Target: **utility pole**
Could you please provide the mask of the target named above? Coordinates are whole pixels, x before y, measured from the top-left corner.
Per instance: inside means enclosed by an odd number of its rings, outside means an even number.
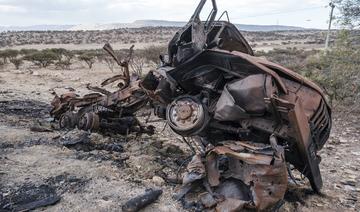
[[[329,45],[330,35],[332,23],[333,18],[333,14],[335,6],[335,5],[332,1],[329,5],[331,8],[330,17],[328,31],[326,39],[325,48],[326,49],[328,49]]]

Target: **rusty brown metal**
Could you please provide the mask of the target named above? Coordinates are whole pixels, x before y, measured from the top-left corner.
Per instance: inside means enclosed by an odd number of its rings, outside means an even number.
[[[302,104],[301,99],[297,99],[293,108],[289,112],[289,119],[292,126],[292,129],[296,139],[296,143],[301,156],[302,161],[307,164],[306,169],[304,174],[308,177],[313,188],[315,190],[318,192],[321,190],[323,184],[320,172],[319,165],[318,167],[319,159],[316,154],[316,150],[315,145],[312,139],[311,134],[310,128],[308,124],[308,119],[305,114]]]
[[[123,74],[114,76],[105,80],[101,85],[103,87],[119,81],[118,90],[114,92],[95,86],[87,85],[87,89],[96,93],[87,94],[82,97],[78,97],[76,94],[72,93],[65,94],[60,96],[56,95],[51,103],[53,107],[51,114],[55,119],[59,119],[60,127],[63,128],[73,128],[77,126],[79,129],[95,131],[111,129],[112,130],[120,129],[119,132],[125,134],[133,130],[137,132],[153,133],[153,127],[148,128],[140,123],[132,114],[145,105],[149,101],[147,96],[140,86],[140,80],[136,77],[130,79],[128,64],[131,58],[133,46],[130,50],[130,54],[126,60],[122,61],[116,57],[115,53],[110,44],[106,44],[104,48],[108,52],[109,52],[123,69]]]
[[[222,146],[218,146],[208,151],[206,157],[202,158],[200,155],[196,155],[187,167],[187,172],[184,176],[183,184],[196,183],[196,181],[201,180],[208,182],[211,188],[211,193],[207,192],[200,195],[200,198],[206,208],[214,208],[218,211],[238,211],[244,208],[260,210],[268,209],[283,199],[287,188],[287,171],[284,152],[283,148],[277,145],[275,138],[273,136],[273,145],[269,146],[261,145],[255,146],[250,143],[231,141],[222,142]],[[219,163],[222,157],[226,157],[228,161],[226,171],[221,171]],[[242,185],[237,192],[233,193],[237,184]]]

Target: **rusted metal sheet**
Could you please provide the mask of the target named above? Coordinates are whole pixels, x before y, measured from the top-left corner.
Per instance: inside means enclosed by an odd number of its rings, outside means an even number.
[[[214,208],[218,211],[238,211],[244,208],[263,210],[273,206],[283,198],[287,188],[287,170],[285,160],[284,149],[275,143],[274,146],[269,146],[261,145],[259,148],[248,143],[232,141],[224,141],[221,146],[218,146],[208,151],[205,158],[201,158],[200,155],[196,155],[190,163],[184,176],[184,185],[201,180],[210,184],[210,192],[208,188],[206,193],[202,194],[200,198],[205,208]],[[220,163],[225,157],[228,162],[226,165],[222,164],[221,166],[226,166],[225,171],[220,169]],[[197,176],[192,178],[190,182],[188,176]]]
[[[304,168],[305,169],[304,174],[308,177],[310,182],[312,186],[315,191],[320,192],[323,185],[319,167],[318,165],[320,161],[316,153],[315,143],[313,142],[309,125],[308,123],[309,121],[304,112],[302,105],[301,99],[297,99],[293,109],[289,111],[289,118],[292,128],[293,132],[295,135],[296,143],[301,156],[302,161],[306,164]]]

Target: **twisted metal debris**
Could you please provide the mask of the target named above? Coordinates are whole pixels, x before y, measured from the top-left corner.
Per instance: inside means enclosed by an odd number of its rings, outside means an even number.
[[[323,186],[319,166],[321,159],[318,154],[328,139],[331,128],[331,109],[321,88],[293,71],[262,58],[255,57],[251,47],[235,26],[228,21],[220,21],[227,11],[216,21],[217,10],[216,1],[212,0],[213,9],[205,22],[199,18],[206,1],[202,0],[187,25],[177,32],[169,44],[168,54],[160,56],[161,66],[156,70],[150,72],[141,80],[136,76],[131,77],[128,66],[131,56],[121,62],[108,43],[104,48],[123,69],[124,73],[105,81],[102,86],[121,80],[118,92],[110,93],[102,88],[87,86],[94,92],[81,98],[72,93],[54,97],[52,115],[59,120],[61,127],[70,128],[76,127],[86,130],[110,130],[124,134],[132,132],[153,134],[153,128],[145,126],[138,121],[134,113],[146,105],[152,105],[155,114],[166,121],[174,132],[184,137],[196,137],[202,149],[189,164],[183,179],[183,187],[176,197],[181,200],[196,187],[204,188],[204,193],[198,196],[203,208],[211,208],[220,211],[235,211],[245,208],[263,210],[275,206],[284,196],[287,186],[287,163],[291,164],[308,179],[314,191],[319,192]]]

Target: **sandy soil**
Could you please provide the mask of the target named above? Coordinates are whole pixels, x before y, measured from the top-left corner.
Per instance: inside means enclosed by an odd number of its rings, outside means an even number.
[[[63,145],[64,139],[78,137],[82,132],[74,131],[70,132],[56,131],[43,133],[31,132],[29,127],[40,124],[49,127],[49,107],[48,103],[52,98],[49,89],[55,89],[59,94],[71,88],[76,89],[80,94],[85,92],[84,88],[87,83],[98,84],[105,78],[114,75],[103,65],[96,65],[93,70],[86,70],[80,63],[74,65],[71,70],[65,70],[26,68],[15,70],[10,65],[0,71],[0,198],[8,196],[15,190],[27,185],[35,186],[46,185],[55,188],[61,199],[57,204],[41,209],[47,211],[119,211],[126,200],[144,192],[145,188],[162,188],[164,192],[159,201],[146,208],[144,211],[184,211],[181,205],[172,198],[177,186],[163,181],[156,176],[163,177],[164,173],[173,175],[179,167],[179,161],[184,160],[190,153],[174,134],[167,129],[162,133],[163,123],[157,124],[159,133],[153,137],[146,136],[125,138],[118,136],[104,136],[96,134],[89,135],[90,141],[102,143],[119,144],[124,148],[124,152],[117,152],[95,149],[88,151],[83,149],[68,148]],[[285,202],[280,211],[359,211],[360,181],[360,149],[359,144],[360,132],[359,115],[345,115],[335,113],[334,125],[330,140],[321,152],[322,160],[321,167],[324,183],[323,195],[317,195],[312,193],[306,180],[299,179],[299,185],[290,184],[289,190],[286,195]]]

